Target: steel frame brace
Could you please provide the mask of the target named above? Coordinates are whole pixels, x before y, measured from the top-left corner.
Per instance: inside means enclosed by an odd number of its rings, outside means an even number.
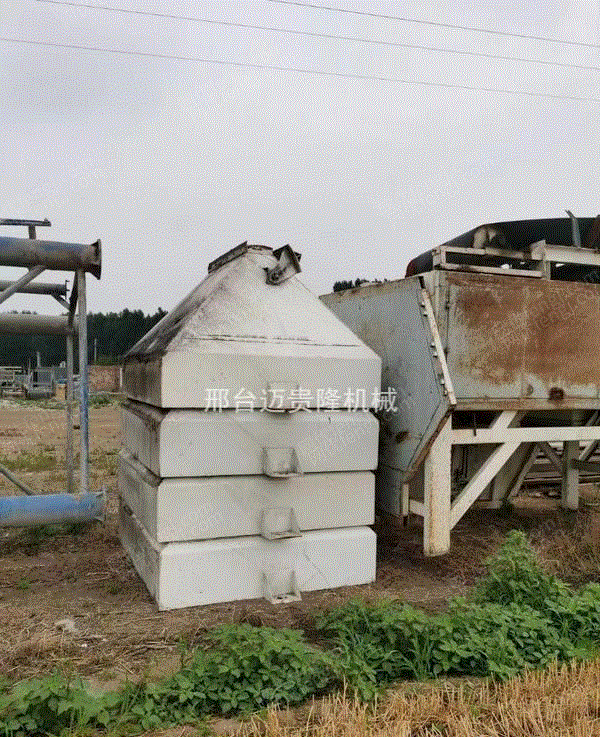
[[[23,493],[30,495],[23,506],[19,500],[0,514],[0,524],[41,524],[40,519],[96,518],[98,509],[104,505],[103,496],[89,494],[89,407],[87,330],[86,271],[100,279],[101,267],[101,244],[99,240],[90,245],[36,240],[36,226],[50,226],[50,221],[0,219],[0,225],[15,225],[28,227],[29,239],[0,237],[0,265],[28,267],[28,271],[16,282],[0,282],[0,304],[17,292],[47,294],[68,309],[68,316],[50,316],[6,314],[0,316],[0,332],[21,333],[50,333],[66,335],[67,392],[66,403],[67,435],[66,451],[67,471],[67,495],[57,495],[50,506],[44,506],[51,498],[41,500],[2,467],[0,472],[16,484]],[[74,335],[77,331],[79,340],[80,401],[79,406],[80,432],[80,495],[71,497],[74,487],[73,408]],[[75,271],[74,283],[68,302],[66,285],[29,284],[46,269]],[[34,508],[36,504],[41,505],[40,509]]]
[[[588,462],[589,458],[600,443],[600,425],[582,424],[583,412],[573,411],[573,426],[531,428],[519,427],[523,414],[516,411],[501,411],[489,427],[475,430],[452,429],[452,416],[448,419],[430,448],[423,464],[423,501],[410,499],[406,485],[402,490],[402,509],[404,515],[415,514],[423,517],[423,545],[425,554],[432,556],[446,553],[450,545],[450,532],[469,509],[477,502],[488,487],[493,483],[491,499],[477,504],[486,508],[497,508],[519,491],[539,452],[543,452],[562,474],[561,507],[575,511],[579,504],[579,470],[600,470],[600,464]],[[495,447],[458,493],[452,497],[452,447],[487,444]],[[548,443],[561,442],[565,447],[561,458]],[[583,440],[589,443],[582,453],[579,446]],[[505,466],[514,455],[511,468]],[[589,421],[597,421],[598,417],[593,414]]]

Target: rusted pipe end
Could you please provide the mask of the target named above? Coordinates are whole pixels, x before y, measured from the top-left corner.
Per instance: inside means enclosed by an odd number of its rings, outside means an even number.
[[[102,266],[101,261],[101,241],[99,238],[96,242],[91,244],[91,247],[95,249],[96,253],[96,258],[97,264],[92,265],[92,268],[89,269],[89,273],[90,273],[98,279],[102,278],[101,277],[101,270]]]

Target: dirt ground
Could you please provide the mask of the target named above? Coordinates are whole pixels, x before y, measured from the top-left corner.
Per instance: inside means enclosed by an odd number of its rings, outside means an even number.
[[[55,665],[76,671],[108,689],[123,681],[164,675],[178,667],[180,646],[202,641],[204,631],[218,623],[246,621],[255,624],[301,627],[313,638],[315,613],[354,596],[395,598],[436,611],[445,606],[449,597],[463,593],[482,571],[482,562],[510,528],[519,527],[528,530],[548,560],[557,566],[564,550],[572,559],[568,566],[585,579],[596,578],[600,513],[591,506],[573,517],[555,512],[545,499],[527,500],[513,515],[486,512],[468,514],[454,530],[452,553],[440,559],[424,559],[420,547],[420,534],[418,528],[396,528],[378,521],[378,575],[373,585],[304,594],[301,602],[279,605],[258,601],[206,606],[160,613],[121,548],[116,529],[116,466],[120,435],[119,405],[90,408],[92,488],[107,487],[108,513],[104,524],[97,523],[78,529],[48,528],[22,530],[0,529],[0,673],[10,679],[45,674]],[[23,405],[0,399],[0,461],[36,491],[64,490],[64,411],[47,404]],[[63,631],[57,621],[72,619],[76,632]],[[576,537],[591,548],[587,553],[570,544]],[[15,494],[9,483],[0,480],[0,494]]]

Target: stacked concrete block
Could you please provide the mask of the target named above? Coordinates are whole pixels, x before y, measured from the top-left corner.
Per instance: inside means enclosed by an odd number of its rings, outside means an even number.
[[[371,582],[375,576],[375,537],[370,527],[374,513],[374,470],[377,466],[378,422],[369,410],[380,389],[381,360],[330,312],[297,278],[297,256],[287,247],[278,251],[244,244],[211,264],[207,278],[130,350],[124,364],[124,388],[129,400],[123,411],[123,445],[120,462],[120,530],[122,542],[160,609],[264,597],[276,601],[299,597],[301,592]]]

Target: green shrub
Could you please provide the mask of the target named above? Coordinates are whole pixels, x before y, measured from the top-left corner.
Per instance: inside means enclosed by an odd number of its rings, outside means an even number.
[[[66,729],[81,729],[88,726],[99,727],[106,727],[112,719],[111,710],[117,705],[119,698],[115,696],[97,697],[90,694],[81,680],[77,678],[71,679],[59,673],[55,673],[51,676],[43,679],[35,679],[17,683],[0,695],[0,733],[5,737],[34,737],[38,735],[57,734]]]
[[[253,711],[274,704],[297,704],[327,687],[333,681],[333,671],[330,658],[305,642],[301,632],[287,629],[256,628],[246,624],[218,627],[209,636],[215,647],[207,651],[197,650],[187,665],[178,673],[159,684],[149,684],[137,688],[130,711],[146,730],[174,722],[190,721],[211,713],[227,714]]]
[[[547,599],[544,604],[544,611],[557,629],[574,643],[578,643],[587,640],[600,640],[600,584],[590,583],[576,593],[568,594],[556,599]]]
[[[31,737],[85,729],[153,729],[197,721],[209,714],[247,713],[274,704],[295,704],[345,681],[362,699],[372,699],[383,685],[405,678],[419,679],[449,675],[477,675],[505,679],[527,669],[588,654],[600,637],[600,584],[589,584],[577,592],[542,570],[522,533],[511,533],[499,552],[487,561],[487,571],[469,599],[455,599],[444,614],[431,615],[406,605],[389,602],[372,604],[355,599],[318,617],[317,627],[331,645],[328,654],[306,643],[301,632],[287,629],[256,628],[246,624],[218,627],[208,635],[208,647],[192,652],[180,672],[157,683],[128,684],[121,692],[97,696],[89,693],[82,681],[57,674],[4,688],[0,693],[0,734],[4,737]]]
[[[485,561],[486,574],[473,589],[473,600],[482,603],[489,603],[526,605],[535,609],[543,610],[547,600],[559,600],[570,593],[570,589],[566,584],[542,569],[531,546],[522,532],[512,530],[498,552]]]
[[[464,675],[493,676],[499,679],[510,677],[528,667],[540,667],[555,659],[566,659],[574,655],[575,650],[551,621],[540,612],[525,605],[478,604],[456,599],[452,604],[448,613],[432,616],[408,606],[400,606],[388,603],[371,605],[360,601],[350,602],[322,616],[318,624],[324,634],[331,637],[340,661],[341,669],[351,687],[364,697],[372,696],[380,685],[407,677],[420,679],[445,675]]]
[[[366,699],[375,693],[379,683],[385,683],[402,678],[424,679],[431,674],[431,652],[435,642],[435,621],[424,612],[409,606],[400,607],[390,602],[370,604],[360,600],[351,600],[342,606],[322,615],[318,620],[317,627],[334,641],[338,658],[338,676],[346,681]]]
[[[530,607],[512,603],[508,605],[467,603],[463,600],[457,600],[451,604],[449,613],[438,618],[445,621],[445,628],[433,654],[436,660],[433,667],[434,674],[465,674],[491,676],[501,679],[515,675],[528,667],[540,667],[556,659],[564,660],[573,656],[575,651],[570,643],[546,616]]]

